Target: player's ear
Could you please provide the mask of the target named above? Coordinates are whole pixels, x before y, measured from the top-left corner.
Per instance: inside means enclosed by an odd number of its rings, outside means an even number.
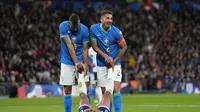
[[[69,20],[68,22],[71,28],[72,25],[72,22]]]
[[[103,19],[103,16],[101,16],[100,20],[102,23]]]

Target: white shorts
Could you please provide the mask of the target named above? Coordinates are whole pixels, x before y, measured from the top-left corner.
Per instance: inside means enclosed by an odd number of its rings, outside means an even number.
[[[96,82],[94,78],[94,74],[90,74],[88,71],[84,78],[85,82],[89,82],[89,80],[91,84],[96,84]]]
[[[97,85],[100,87],[105,87],[106,86],[107,78],[107,74],[108,70],[107,67],[98,67],[97,78]],[[121,82],[122,76],[122,74],[121,65],[115,65],[114,69],[114,73],[113,76],[114,74],[113,78],[115,78],[112,80],[116,81]]]
[[[75,66],[70,65],[66,65],[62,63],[61,64],[60,80],[60,83],[59,81],[60,85],[74,85],[75,83],[75,78],[77,73],[75,67]]]

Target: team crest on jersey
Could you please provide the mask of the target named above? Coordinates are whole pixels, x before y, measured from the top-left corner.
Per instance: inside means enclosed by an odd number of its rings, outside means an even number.
[[[73,35],[72,38],[73,44],[75,42],[77,37]]]
[[[104,39],[104,42],[107,48],[106,47],[106,52],[110,52],[109,41],[109,40],[106,36]]]
[[[109,40],[106,36],[104,39],[104,42],[107,47],[109,44]]]

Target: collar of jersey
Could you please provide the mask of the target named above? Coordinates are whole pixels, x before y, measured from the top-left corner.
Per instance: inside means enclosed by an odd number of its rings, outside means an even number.
[[[103,29],[102,24],[100,24],[100,27],[103,32],[109,32],[111,29],[111,25],[107,31]]]
[[[68,27],[70,30],[70,31],[72,35],[71,27],[70,29],[69,21],[67,21],[68,25]],[[80,27],[79,25],[78,29],[78,31]],[[74,32],[77,33],[79,31]]]

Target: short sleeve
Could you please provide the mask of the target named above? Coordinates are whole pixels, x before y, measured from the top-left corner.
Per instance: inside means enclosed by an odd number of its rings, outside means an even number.
[[[119,44],[119,45],[123,43],[125,42],[123,41],[125,41],[121,31],[118,29],[117,28],[115,33],[117,34],[115,36],[117,44]]]
[[[69,37],[69,33],[68,35],[69,28],[68,30],[67,24],[63,23],[62,22],[59,26],[59,28],[60,38],[67,37]]]
[[[96,38],[94,34],[94,30],[93,32],[94,29],[93,28],[95,27],[91,26],[90,31],[90,39],[92,40],[96,40]]]
[[[118,29],[117,28],[115,34],[116,32],[116,40],[118,41],[122,39],[123,39],[123,37],[122,32]]]
[[[82,39],[83,43],[85,43],[89,42],[89,35],[88,28],[86,26],[83,31],[83,35]]]

